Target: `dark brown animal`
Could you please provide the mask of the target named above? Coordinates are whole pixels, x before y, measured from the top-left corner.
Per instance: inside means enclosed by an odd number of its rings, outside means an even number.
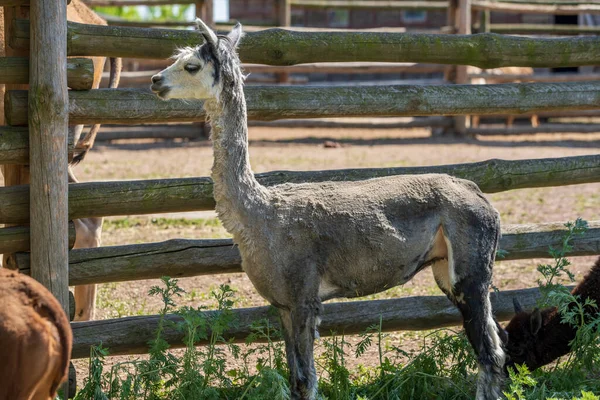
[[[510,366],[517,364],[525,364],[531,371],[548,364],[571,351],[569,343],[575,338],[576,328],[568,324],[561,323],[561,316],[556,307],[547,308],[543,310],[535,309],[531,313],[522,311],[517,301],[515,301],[515,315],[506,327],[508,335],[508,341],[506,348],[510,361],[505,365]],[[587,298],[594,299],[600,306],[600,257],[584,279],[573,289],[572,294],[579,296],[583,301]],[[598,310],[587,310],[594,313]]]
[[[0,400],[54,400],[58,388],[67,377],[72,344],[72,333],[68,319],[60,304],[46,288],[32,278],[0,267]]]

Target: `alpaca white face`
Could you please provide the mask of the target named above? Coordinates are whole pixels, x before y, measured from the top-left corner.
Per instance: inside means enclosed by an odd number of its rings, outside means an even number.
[[[204,45],[196,48],[187,48],[182,50],[176,57],[176,61],[169,67],[152,77],[152,91],[162,99],[166,100],[174,98],[185,99],[207,99],[216,98],[220,90],[220,84],[217,59],[209,53],[208,45]]]
[[[175,62],[169,67],[152,77],[151,90],[164,100],[175,98],[182,99],[218,99],[222,89],[222,60],[231,60],[231,54],[235,55],[236,48],[242,36],[242,26],[238,23],[228,35],[222,36],[223,44],[212,29],[197,18],[198,29],[204,38],[205,44],[192,48],[181,49],[178,54],[174,56]]]

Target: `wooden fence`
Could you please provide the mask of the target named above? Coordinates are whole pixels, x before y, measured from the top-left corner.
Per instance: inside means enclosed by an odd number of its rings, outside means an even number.
[[[398,1],[378,0],[274,0],[278,18],[274,21],[261,21],[268,24],[289,27],[292,7],[298,9],[330,9],[341,8],[347,10],[359,9],[447,11],[447,24],[435,32],[468,34],[472,31],[515,34],[597,35],[600,31],[598,27],[588,27],[541,24],[490,24],[490,12],[553,14],[598,14],[600,6],[592,1],[587,2],[571,1],[564,3],[552,1],[492,1],[484,0],[440,1],[433,0],[421,1],[402,0]],[[336,73],[347,74],[420,73],[445,72],[444,76],[454,83],[469,83],[473,78],[494,79],[494,83],[505,82],[552,82],[600,80],[600,74],[572,75],[552,76],[525,75],[508,77],[490,76],[485,73],[467,73],[465,67],[460,66],[454,70],[439,64],[431,68],[418,63],[409,69],[399,65],[382,67],[369,62],[355,63],[327,63],[320,65],[311,60],[308,64],[291,66],[291,62],[268,66],[247,65],[246,69],[257,83],[282,82],[300,84],[307,82],[307,76],[290,78],[290,74]],[[454,118],[453,129],[444,124],[443,130],[473,135],[478,134],[524,134],[542,132],[600,132],[600,123],[571,124],[555,123],[534,128],[522,126],[499,128],[469,128],[469,117],[459,116]],[[179,0],[86,0],[89,5],[108,5],[119,6],[135,4],[180,4]],[[166,21],[162,22],[144,22],[119,20],[111,17],[110,23],[122,26],[191,26],[193,22]],[[139,85],[140,79],[147,83],[150,73],[135,73],[123,75],[122,84],[126,87]],[[203,131],[199,129],[193,136],[186,132],[182,137],[191,138],[203,137]],[[141,137],[142,133],[137,131],[133,136],[125,132],[123,137]],[[264,28],[259,26],[246,26],[247,31]],[[297,30],[316,30],[320,28],[293,28]],[[177,130],[171,130],[169,135],[161,136],[174,137]],[[453,63],[467,65],[456,59]],[[185,0],[185,4],[194,3],[190,0]],[[389,31],[406,28],[390,28]],[[211,0],[206,0],[203,5],[209,4]],[[428,82],[434,84],[437,80],[433,79]],[[148,137],[157,137],[152,132]],[[255,75],[262,74],[271,74],[267,76]]]
[[[600,39],[593,37],[557,39],[533,39],[492,34],[470,35],[438,35],[367,32],[298,32],[277,29],[247,34],[239,49],[243,62],[276,65],[293,65],[309,62],[376,62],[460,64],[488,67],[516,65],[552,67],[600,64]],[[313,118],[317,116],[398,115],[445,115],[537,112],[599,109],[600,103],[600,82],[535,83],[502,85],[454,85],[320,88],[271,86],[246,88],[250,117],[263,120],[286,118]],[[49,254],[59,253],[58,259],[49,265],[61,278],[60,283],[43,281],[61,296],[68,284],[82,284],[152,278],[168,273],[177,277],[240,271],[240,256],[228,240],[183,241],[71,250],[68,261],[60,259],[74,238],[68,227],[65,210],[63,230],[51,242],[49,237],[36,237]],[[600,155],[548,159],[507,161],[495,160],[446,166],[301,172],[277,171],[256,176],[265,186],[288,182],[312,182],[334,180],[358,180],[381,176],[442,172],[474,181],[487,193],[526,188],[600,182]],[[210,178],[188,178],[141,181],[77,183],[68,185],[68,218],[214,209]],[[59,107],[72,123],[112,123],[137,124],[147,122],[198,121],[204,118],[200,102],[160,101],[144,90],[111,90],[69,91],[67,102]],[[457,324],[461,318],[449,301],[441,296],[326,304],[321,331],[326,335],[332,330],[348,334],[359,332],[383,316],[383,330],[426,329]],[[67,52],[57,66],[66,64],[65,56],[119,56],[162,58],[171,54],[176,46],[201,43],[198,33],[186,31],[66,24],[67,32],[59,32]],[[157,322],[157,315],[72,324],[75,338],[74,357],[87,357],[90,345],[102,342],[114,355],[144,351]],[[31,224],[31,255],[17,252],[9,260],[10,265],[35,276],[42,265],[34,234],[35,224],[52,221],[52,214],[31,213],[47,196],[32,184],[0,188],[0,224]],[[559,225],[543,224],[505,227],[501,246],[508,259],[543,257],[548,246],[558,242],[563,231]],[[68,148],[66,136],[60,163],[38,164],[44,157],[36,155],[28,159],[25,148],[51,149],[50,144],[26,141],[26,128],[3,128],[7,135],[0,135],[0,161],[15,160],[23,164],[31,161],[40,177],[53,171],[59,178],[66,170]],[[40,104],[25,91],[8,91],[6,120],[13,125],[29,125],[30,137],[38,136]],[[511,316],[511,298],[517,294],[526,308],[533,306],[538,293],[536,288],[492,294],[494,309],[500,320]],[[0,250],[7,252],[23,251],[30,246],[26,239],[28,227],[0,228]],[[37,24],[16,19],[7,39],[15,49],[35,49],[39,44],[30,43],[30,29],[37,29]],[[600,221],[591,221],[588,233],[575,243],[574,255],[600,254]],[[240,341],[248,334],[250,322],[270,315],[265,307],[236,310],[241,324],[226,335]],[[167,329],[164,338],[174,346],[180,345],[181,333]],[[63,69],[64,77],[54,82],[66,93],[68,72]],[[38,23],[52,23],[35,12]],[[37,69],[31,68],[29,84],[38,84],[32,74]],[[45,78],[52,79],[60,72],[52,69]],[[72,67],[71,76],[84,74]],[[67,190],[62,190],[62,201],[67,202]],[[12,0],[0,0],[0,4],[14,4]],[[66,132],[62,124],[52,130]]]

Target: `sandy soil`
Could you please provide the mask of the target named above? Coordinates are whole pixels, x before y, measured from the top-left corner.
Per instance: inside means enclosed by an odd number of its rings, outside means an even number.
[[[308,129],[298,128],[289,129],[257,127],[250,129],[251,164],[256,172],[286,169],[293,170],[311,170],[364,167],[416,166],[472,162],[494,158],[514,159],[557,157],[600,153],[600,134],[561,134],[508,137],[488,137],[479,140],[450,137],[433,137],[425,130]],[[80,181],[162,178],[210,175],[212,152],[209,142],[159,142],[139,141],[97,145],[83,164],[75,170]],[[518,190],[488,195],[500,213],[504,224],[572,221],[579,217],[590,220],[600,218],[600,183],[582,185]],[[190,213],[177,215],[161,216],[109,217],[103,235],[103,243],[107,245],[160,241],[172,238],[228,237],[212,213]],[[146,292],[157,280],[141,281],[100,285],[97,319],[156,313],[159,306],[158,299],[147,297]],[[188,292],[178,304],[195,306],[211,303],[207,294],[221,283],[227,283],[237,290],[238,308],[265,304],[243,273],[183,279],[179,283]],[[544,260],[497,262],[494,282],[501,290],[534,286],[536,281],[535,265]],[[370,297],[379,298],[440,293],[434,283],[430,272],[426,270],[404,286]],[[593,257],[573,258],[573,268],[578,279],[592,263]],[[410,348],[417,343],[415,333],[397,333],[389,338]],[[323,144],[328,139],[340,144],[338,148],[326,148]],[[374,363],[375,353],[361,359],[363,363]],[[77,361],[79,371],[86,363]]]

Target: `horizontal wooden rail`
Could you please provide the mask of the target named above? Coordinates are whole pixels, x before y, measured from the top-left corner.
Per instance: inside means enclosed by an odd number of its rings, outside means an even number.
[[[556,83],[561,82],[572,82],[593,81],[600,80],[600,73],[594,73],[583,74],[577,73],[563,73],[551,74],[547,73],[541,74],[503,74],[481,73],[472,73],[467,76],[471,79],[481,78],[486,79],[487,83],[506,83],[518,81],[525,82],[552,82]]]
[[[418,331],[460,325],[462,320],[457,308],[444,296],[420,296],[383,300],[339,302],[325,304],[319,329],[320,336],[329,336],[333,332],[346,335],[362,333],[370,326],[379,324],[381,319],[383,331]],[[74,338],[72,358],[89,358],[90,346],[101,344],[108,349],[110,355],[137,354],[147,352],[149,341],[155,337],[155,332],[160,318],[155,316],[130,317],[90,322],[75,322],[71,324]],[[534,307],[540,295],[537,288],[490,293],[490,297],[495,317],[501,321],[508,320],[514,315],[513,298],[517,297],[525,310],[530,309]],[[225,339],[232,339],[237,342],[244,342],[251,331],[251,325],[262,319],[269,319],[273,325],[279,326],[279,319],[268,306],[233,310],[237,324],[224,333]],[[176,328],[176,323],[183,321],[179,316],[169,314],[165,319],[174,322],[165,324],[161,337],[173,348],[183,347],[183,332]],[[207,344],[201,340],[198,345]],[[209,315],[215,311],[205,311]]]
[[[248,104],[248,118],[256,120],[337,117],[374,117],[403,116],[516,114],[572,110],[592,110],[600,108],[600,81],[594,82],[506,84],[498,85],[414,85],[340,86],[250,86],[244,88]],[[203,121],[205,117],[202,100],[177,100],[163,101],[146,89],[99,89],[90,91],[74,91],[70,92],[69,122],[73,124],[107,123],[120,124],[158,123]],[[27,91],[9,91],[5,104],[7,124],[17,126],[27,124]]]
[[[600,4],[578,4],[572,5],[568,4],[564,5],[557,2],[556,4],[527,4],[508,2],[504,2],[489,0],[473,0],[470,7],[474,10],[484,10],[517,13],[546,14],[562,15],[581,14],[596,14],[600,13]]]
[[[4,164],[29,165],[29,130],[25,127],[16,127],[0,126],[0,164]],[[74,141],[73,135],[68,135],[68,155],[70,161],[73,155]]]
[[[67,83],[70,88],[76,90],[88,90],[92,88],[94,75],[94,67],[91,59],[81,58],[69,58],[67,61]],[[27,84],[29,81],[29,59],[26,57],[2,57],[0,60],[0,84]]]
[[[290,0],[290,4],[294,7],[327,9],[332,8],[363,9],[371,9],[384,10],[388,9],[405,10],[436,10],[445,11],[448,7],[448,1],[408,1],[386,0]]]
[[[77,249],[70,252],[69,259],[69,285],[76,285],[149,279],[155,279],[165,275],[173,277],[185,277],[226,273],[236,273],[243,272],[241,268],[241,258],[238,249],[231,240],[189,240],[178,239],[165,242],[118,246],[112,246],[89,249]],[[562,223],[511,225],[505,226],[500,244],[501,254],[498,260],[509,260],[539,258],[549,258],[549,246],[560,246],[566,229]],[[570,256],[579,256],[600,254],[600,221],[591,221],[585,236],[576,239]],[[29,255],[25,253],[15,254],[13,267],[19,269],[21,273],[29,274]]]
[[[27,251],[30,249],[30,230],[29,226],[16,226],[10,227],[0,228],[0,254],[4,254]],[[72,248],[75,242],[76,236],[75,228],[73,223],[69,223],[69,248]],[[26,253],[28,258],[29,257],[28,253]],[[14,265],[16,268],[16,262]]]
[[[322,62],[404,62],[471,65],[483,68],[491,68],[507,66],[554,67],[592,65],[600,64],[600,37],[550,38],[533,38],[501,35],[490,33],[471,35],[458,35],[372,32],[299,32],[282,29],[267,29],[245,35],[240,46],[240,58],[245,63],[281,65]],[[98,56],[148,58],[169,58],[176,48],[204,43],[201,35],[196,31],[90,25],[68,22],[68,55],[73,56]],[[10,34],[11,46],[26,50],[29,46],[29,21],[17,19]]]
[[[561,25],[537,24],[490,24],[490,31],[494,33],[505,34],[526,34],[537,35],[544,34],[567,35],[574,35],[585,34],[596,35],[600,34],[600,27],[595,26]]]
[[[557,158],[514,160],[510,161],[496,159],[474,163],[435,166],[429,167],[406,167],[371,169],[356,169],[317,171],[275,171],[256,175],[258,181],[267,186],[290,182],[355,181],[378,177],[406,174],[445,173],[473,181],[485,192],[490,193],[523,188],[556,186],[600,182],[600,154],[594,155]],[[210,210],[214,209],[213,188],[211,178],[185,178],[130,181],[90,182],[69,185],[69,206],[70,218],[95,217],[115,215],[123,215]],[[29,188],[26,184],[21,186],[0,187],[0,223],[17,224],[27,223],[29,219]]]
[[[483,127],[473,128],[469,128],[466,130],[467,134],[474,135],[513,135],[524,134],[547,133],[595,133],[600,132],[600,124],[587,124],[583,123],[579,124],[566,124],[543,124],[537,127],[525,126],[516,126],[496,128],[487,128]]]

